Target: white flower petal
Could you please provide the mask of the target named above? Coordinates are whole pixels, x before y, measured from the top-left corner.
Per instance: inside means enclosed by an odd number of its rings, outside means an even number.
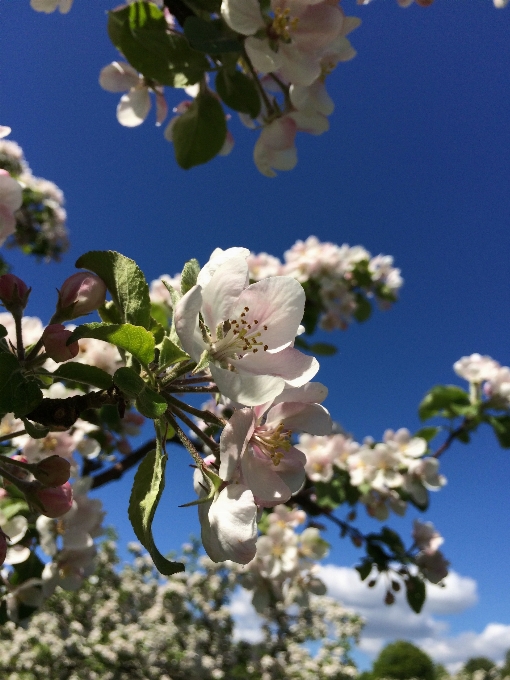
[[[99,85],[105,90],[111,92],[123,92],[129,90],[139,84],[140,80],[139,74],[130,64],[118,62],[112,62],[101,70],[99,78]]]
[[[221,13],[223,18],[231,29],[246,36],[252,35],[265,26],[261,12],[258,0],[223,0],[221,7]]]
[[[239,404],[246,406],[255,406],[272,400],[282,391],[285,386],[284,380],[278,377],[263,375],[255,375],[241,374],[223,369],[211,363],[209,367],[213,378],[217,385],[222,395]]]
[[[117,118],[120,124],[127,127],[135,127],[144,122],[149,112],[151,105],[149,93],[145,86],[140,88],[134,88],[128,93],[122,96],[117,109]]]

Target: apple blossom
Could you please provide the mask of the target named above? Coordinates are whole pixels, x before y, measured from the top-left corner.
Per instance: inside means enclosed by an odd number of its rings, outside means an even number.
[[[22,189],[19,183],[14,179],[10,175],[6,170],[0,169],[0,245],[2,245],[8,236],[15,232],[16,222],[15,212],[21,207],[23,202]]]
[[[197,284],[186,293],[176,305],[174,317],[175,328],[184,349],[197,363],[207,351],[210,372],[222,395],[246,406],[262,404],[276,397],[287,386],[302,386],[314,376],[319,367],[316,359],[304,354],[292,347],[304,310],[305,294],[300,284],[288,277],[274,277],[248,285],[248,268],[245,256],[234,255],[217,266],[211,276],[209,263],[199,275]],[[204,320],[199,322],[199,312]]]
[[[57,310],[54,317],[54,321],[62,321],[74,319],[87,314],[98,309],[104,303],[107,289],[105,284],[102,279],[98,276],[89,272],[77,272],[66,279],[59,291]]]
[[[17,314],[21,316],[22,311],[26,307],[31,289],[19,278],[12,274],[5,274],[0,277],[0,301],[6,309],[15,315]]]
[[[244,484],[229,484],[215,493],[213,499],[202,502],[198,505],[202,542],[207,553],[214,562],[229,560],[242,564],[246,564],[252,560],[256,552],[257,530],[257,507],[254,501],[253,493]],[[194,474],[194,488],[202,500],[207,494],[204,488],[206,482],[202,472],[197,469]]]
[[[51,324],[45,328],[42,337],[45,350],[49,358],[58,363],[66,361],[76,357],[79,352],[79,346],[78,342],[74,342],[67,346],[67,340],[71,337],[72,331],[65,329],[63,325],[59,324]]]
[[[270,507],[287,501],[304,483],[306,457],[300,450],[291,445],[290,436],[292,429],[304,430],[319,435],[328,433],[332,427],[328,412],[316,402],[326,397],[327,391],[323,385],[312,383],[301,388],[287,389],[272,402],[252,409],[246,408],[235,411],[223,430],[220,440],[220,463],[219,474],[222,479],[229,480],[239,478],[253,493],[257,504],[264,507]]]
[[[64,484],[57,487],[41,488],[32,492],[34,497],[42,507],[42,512],[46,517],[55,518],[60,517],[68,512],[72,506],[73,496],[72,488],[69,482],[65,482]]]
[[[73,0],[30,0],[30,6],[35,10],[39,12],[50,13],[54,12],[58,8],[60,13],[64,14],[69,12],[72,6]]]
[[[57,455],[53,455],[39,462],[32,471],[35,478],[41,482],[46,486],[51,487],[56,487],[61,485],[69,480],[71,468],[69,461]]]
[[[136,127],[144,122],[151,108],[150,91],[154,92],[156,99],[156,125],[160,126],[168,114],[168,107],[164,96],[162,87],[152,87],[147,84],[143,76],[138,73],[130,64],[116,61],[102,68],[98,81],[103,89],[114,93],[128,91],[122,96],[117,109],[117,119],[120,124],[127,127]]]

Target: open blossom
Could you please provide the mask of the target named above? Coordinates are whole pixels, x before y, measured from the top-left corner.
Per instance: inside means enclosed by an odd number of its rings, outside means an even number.
[[[207,553],[214,562],[220,562],[228,560],[242,564],[246,564],[252,560],[256,553],[257,530],[257,507],[254,501],[253,493],[243,484],[229,484],[215,494],[213,499],[202,503],[198,505],[202,542]],[[197,469],[194,473],[194,484],[195,490],[202,499],[207,494],[203,486],[207,484],[201,471]]]
[[[423,523],[415,519],[412,535],[415,543],[420,550],[415,559],[416,563],[425,577],[432,583],[438,583],[447,576],[449,563],[438,548],[444,541],[443,537],[438,533],[433,524],[429,522]]]
[[[120,124],[127,127],[136,127],[144,122],[151,108],[150,92],[155,93],[156,103],[156,124],[160,126],[168,114],[168,107],[164,96],[162,87],[149,87],[144,79],[130,64],[116,61],[102,68],[98,81],[103,89],[114,93],[128,91],[121,98],[117,108],[117,119]]]
[[[321,57],[327,46],[341,34],[344,18],[343,13],[337,5],[329,2],[289,0],[271,0],[270,7],[272,14],[263,17],[258,0],[223,0],[221,8],[222,15],[227,24],[235,31],[246,36],[245,48],[250,59],[256,69],[262,73],[278,72],[284,79],[296,84],[309,85],[321,75]]]
[[[262,174],[268,177],[276,177],[275,169],[283,171],[291,170],[297,165],[297,152],[295,144],[295,138],[298,128],[296,121],[289,115],[279,118],[275,120],[268,125],[264,127],[254,147],[254,161],[257,168]]]
[[[311,383],[301,388],[287,389],[273,402],[258,407],[236,410],[224,428],[220,441],[220,477],[225,480],[238,480],[250,488],[258,505],[265,507],[271,507],[287,501],[304,483],[306,456],[290,443],[291,430],[303,430],[319,435],[328,433],[332,427],[329,413],[317,402],[326,397],[327,389],[318,383]]]
[[[477,353],[475,353],[469,356],[465,356],[458,360],[453,366],[455,373],[466,380],[471,383],[480,383],[484,381],[489,380],[495,375],[500,365],[495,360],[488,356],[483,356]]]
[[[289,277],[273,277],[248,285],[247,249],[229,249],[229,251],[216,251],[198,276],[198,283],[186,293],[176,306],[174,317],[175,328],[185,350],[197,363],[206,351],[209,359],[209,369],[222,395],[246,406],[254,406],[268,402],[280,394],[286,385],[297,387],[305,384],[314,376],[319,367],[317,360],[298,351],[292,346],[304,312],[305,294],[300,284]],[[203,319],[199,324],[199,313]]]

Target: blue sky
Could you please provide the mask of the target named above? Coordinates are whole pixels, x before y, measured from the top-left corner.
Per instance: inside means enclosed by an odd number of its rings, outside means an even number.
[[[366,8],[344,1],[344,11],[362,17],[363,25],[350,36],[359,56],[338,68],[327,83],[336,104],[329,132],[320,137],[298,136],[299,165],[272,181],[258,174],[251,157],[256,136],[233,119],[230,126],[237,143],[231,155],[187,172],[179,170],[152,112],[144,125],[132,131],[121,127],[114,116],[118,97],[98,88],[98,71],[118,56],[106,37],[107,2],[76,1],[69,15],[42,15],[30,10],[28,0],[0,0],[0,124],[12,126],[12,138],[22,145],[34,174],[53,180],[65,191],[72,247],[60,265],[37,264],[12,251],[7,254],[16,272],[34,287],[29,313],[48,319],[54,289],[72,272],[75,259],[85,250],[113,248],[137,260],[149,279],[178,271],[190,256],[205,262],[213,248],[240,245],[279,256],[298,239],[314,234],[322,240],[363,245],[374,254],[392,254],[405,279],[401,300],[390,312],[375,314],[370,323],[324,338],[338,343],[339,355],[322,360],[321,380],[330,386],[329,410],[357,439],[369,434],[379,439],[386,427],[418,429],[416,407],[426,390],[435,383],[460,382],[450,368],[457,358],[477,351],[510,365],[509,335],[510,169],[508,111],[510,104],[510,10],[495,10],[490,1],[437,0],[432,7],[400,9],[393,0],[376,0]],[[480,432],[468,448],[458,444],[440,460],[449,485],[433,497],[429,516],[446,538],[444,549],[457,575],[429,612],[403,628],[438,659],[451,664],[476,652],[499,658],[510,645],[510,605],[508,591],[510,453],[498,449],[489,432]],[[176,547],[198,528],[193,509],[174,509],[192,497],[188,460],[177,450],[167,495],[157,518],[156,535],[162,550]],[[401,607],[385,614],[360,590],[358,603],[370,620],[364,649],[374,651],[384,635],[401,637],[406,611]],[[125,516],[129,485],[127,479],[100,493],[124,542],[132,538]],[[357,552],[329,531],[334,546],[329,561],[346,568],[355,563]],[[332,590],[345,599],[348,574],[329,570]],[[392,524],[407,535],[413,515]],[[167,93],[171,107],[183,99],[178,92]]]

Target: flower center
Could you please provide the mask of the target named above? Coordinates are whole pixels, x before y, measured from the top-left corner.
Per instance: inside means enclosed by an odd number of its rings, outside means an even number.
[[[274,10],[274,18],[271,25],[268,28],[268,32],[271,39],[281,39],[285,42],[290,42],[291,38],[290,31],[296,29],[299,21],[298,17],[291,18],[289,8],[283,9],[279,7]]]
[[[279,423],[277,427],[257,426],[251,440],[254,445],[255,445],[272,461],[275,466],[278,466],[291,446],[290,439],[291,431],[284,429],[283,423]]]
[[[260,325],[258,319],[251,319],[248,317],[249,307],[244,307],[243,311],[240,315],[239,319],[230,319],[220,324],[216,330],[216,339],[214,342],[208,334],[207,340],[210,344],[212,357],[221,364],[228,364],[228,359],[232,358],[238,360],[248,353],[256,354],[259,350],[268,351],[268,345],[263,343],[261,339],[264,332],[268,329],[267,325]]]

